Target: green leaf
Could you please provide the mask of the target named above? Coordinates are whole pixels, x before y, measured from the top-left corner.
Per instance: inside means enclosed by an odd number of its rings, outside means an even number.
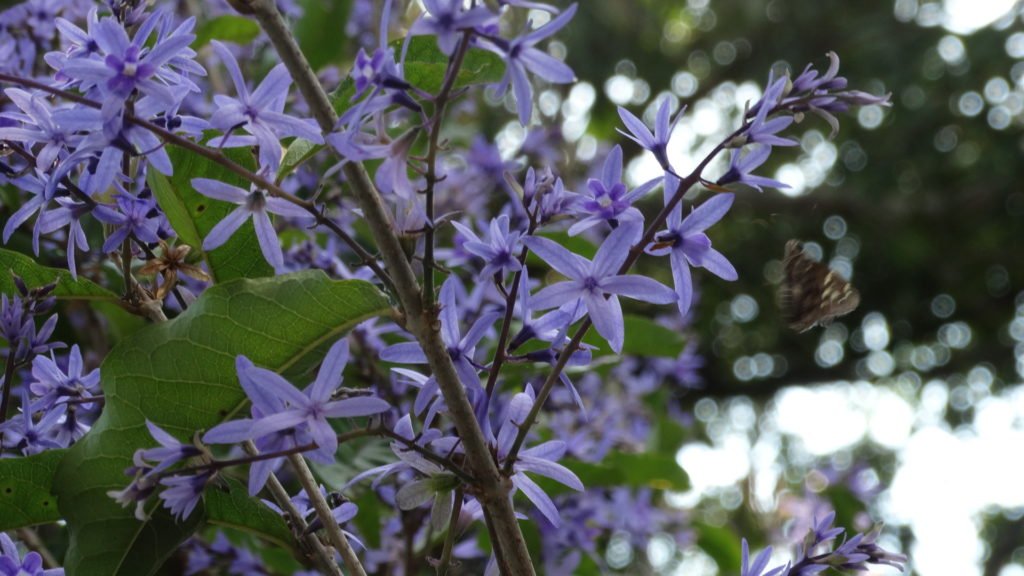
[[[193,247],[206,260],[210,274],[217,283],[238,278],[253,278],[273,275],[273,269],[266,261],[259,246],[251,220],[247,222],[222,246],[209,252],[202,251],[202,241],[212,228],[237,207],[233,204],[209,198],[197,192],[191,184],[192,178],[205,177],[246,189],[250,186],[247,181],[220,165],[183,148],[168,146],[168,152],[175,168],[173,176],[169,178],[154,170],[148,171],[147,182],[181,241]],[[249,169],[255,169],[255,162],[248,149],[225,149],[224,154],[237,163]]]
[[[212,40],[224,41],[242,45],[247,44],[254,40],[260,33],[259,24],[254,20],[242,16],[226,14],[207,21],[198,27],[195,40],[193,41],[192,48],[197,49],[207,44]]]
[[[344,33],[350,8],[351,0],[300,0],[303,14],[300,20],[292,25],[301,49],[313,69],[317,70],[329,64],[340,64],[344,57],[351,43]]]
[[[56,282],[57,285],[53,294],[59,299],[72,300],[103,301],[118,304],[121,298],[116,294],[83,277],[74,280],[67,270],[45,267],[38,264],[30,257],[20,253],[0,248],[0,292],[9,294],[16,293],[17,289],[10,271],[21,277],[29,288],[37,287]]]
[[[738,574],[741,569],[741,552],[740,543],[736,534],[730,529],[695,521],[694,526],[698,534],[697,545],[715,561],[721,574]]]
[[[203,516],[196,512],[184,525],[175,523],[161,508],[146,523],[135,520],[132,510],[121,508],[105,493],[123,488],[129,481],[124,472],[135,449],[155,445],[144,426],[147,418],[184,440],[231,417],[248,403],[237,381],[234,358],[243,353],[256,364],[287,375],[307,372],[321,360],[328,347],[358,322],[390,312],[387,299],[372,284],[361,281],[333,281],[317,270],[272,278],[234,281],[211,287],[178,318],[146,327],[114,348],[101,366],[101,383],[106,399],[104,412],[91,431],[71,448],[59,467],[55,484],[59,507],[70,529],[70,546],[64,563],[69,575],[145,576],[154,572],[166,558],[195,528]]]
[[[282,517],[257,499],[249,497],[246,486],[234,479],[226,479],[224,488],[209,487],[204,495],[204,505],[207,521],[211,524],[235,529],[254,534],[274,544],[279,548],[290,549],[294,548],[294,537]]]
[[[636,453],[610,452],[601,462],[597,463],[568,459],[560,461],[562,465],[574,472],[580,479],[586,488],[601,488],[621,486],[638,488],[645,487],[659,490],[684,491],[689,488],[689,478],[672,456],[650,453]],[[569,492],[570,488],[546,478],[536,478],[537,482],[551,495]]]
[[[287,148],[277,175],[277,181],[280,182],[288,175],[293,172],[302,164],[311,158],[318,152],[324,148],[324,146],[301,138],[296,138]]]
[[[58,521],[60,517],[57,507],[57,499],[52,490],[52,482],[59,463],[66,453],[65,449],[51,450],[30,456],[0,459],[0,532],[33,525]]]
[[[442,86],[449,59],[438,47],[436,38],[429,36],[416,36],[410,40],[403,67],[406,80],[415,87],[430,93],[437,93]],[[500,82],[504,74],[504,62],[497,54],[480,48],[471,47],[467,52],[453,87],[458,88],[479,84],[488,84]],[[401,50],[402,40],[391,43],[397,53]]]

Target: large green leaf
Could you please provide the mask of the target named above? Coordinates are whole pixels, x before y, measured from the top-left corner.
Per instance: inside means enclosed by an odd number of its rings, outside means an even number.
[[[246,487],[235,479],[226,479],[224,488],[211,488],[204,495],[204,509],[207,522],[216,526],[232,528],[254,534],[273,543],[279,548],[288,549],[293,548],[294,540],[292,533],[281,516],[259,501],[249,496]]]
[[[142,576],[153,573],[176,546],[189,535],[202,516],[196,512],[185,525],[175,523],[160,509],[146,522],[137,521],[130,510],[119,507],[105,493],[124,487],[129,479],[123,474],[135,449],[155,445],[144,426],[147,418],[183,440],[232,416],[247,402],[238,384],[234,366],[236,355],[244,354],[257,364],[285,374],[307,372],[321,359],[327,348],[357,322],[389,312],[388,300],[373,285],[362,281],[332,281],[319,270],[266,279],[238,280],[209,288],[184,314],[170,321],[145,328],[113,349],[101,368],[101,384],[106,397],[105,412],[87,436],[72,447],[58,470],[55,486],[60,510],[69,525],[71,541],[65,564],[70,575]]]
[[[175,169],[174,174],[169,178],[154,170],[148,172],[147,181],[179,239],[200,253],[203,240],[213,227],[237,207],[233,204],[209,198],[197,192],[191,184],[192,178],[209,178],[247,189],[250,183],[220,165],[183,148],[168,146],[168,152]],[[249,220],[225,244],[214,250],[202,253],[214,282],[222,282],[237,278],[251,278],[273,275],[273,269],[266,261],[260,250],[253,225]],[[255,162],[248,149],[227,149],[223,152],[235,162],[250,169],[255,169]]]
[[[0,459],[0,531],[56,521],[60,519],[57,507],[57,501],[52,489],[52,482],[59,463],[66,453],[65,449],[47,451],[32,456]]]
[[[119,295],[82,276],[74,279],[67,270],[40,266],[30,257],[24,254],[0,248],[0,293],[15,294],[17,289],[10,271],[21,277],[29,288],[33,288],[56,282],[56,287],[53,293],[58,300],[80,301],[94,309],[107,319],[109,329],[108,338],[114,343],[138,330],[146,321],[121,307],[121,299]]]
[[[0,248],[0,292],[10,294],[17,293],[11,271],[21,277],[29,289],[56,282],[54,294],[58,299],[101,301],[117,303],[121,300],[117,294],[81,276],[76,280],[72,278],[70,273],[66,270],[41,266],[30,257],[20,253]]]

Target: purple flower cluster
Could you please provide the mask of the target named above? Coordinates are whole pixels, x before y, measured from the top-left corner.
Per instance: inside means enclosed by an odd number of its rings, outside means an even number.
[[[881,524],[877,524],[865,533],[859,533],[835,545],[834,541],[845,533],[845,529],[832,527],[836,513],[831,512],[815,524],[797,551],[797,560],[764,572],[767,567],[772,550],[769,546],[750,562],[747,541],[742,541],[742,567],[741,576],[809,576],[821,573],[831,569],[843,572],[865,572],[871,570],[870,565],[883,565],[895,568],[902,572],[907,559],[904,555],[886,551],[876,543],[882,528]]]

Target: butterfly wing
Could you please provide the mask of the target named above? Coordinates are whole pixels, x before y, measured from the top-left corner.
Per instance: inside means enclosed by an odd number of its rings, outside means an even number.
[[[834,318],[850,313],[859,305],[860,295],[851,285],[836,272],[807,256],[799,242],[791,239],[787,244],[784,260],[784,277],[779,293],[779,302],[783,317],[791,329],[801,333],[814,326],[827,324]]]

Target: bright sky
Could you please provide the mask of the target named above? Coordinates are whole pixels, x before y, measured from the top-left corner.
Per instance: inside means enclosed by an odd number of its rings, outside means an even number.
[[[968,34],[992,23],[1009,12],[1016,0],[945,0],[944,4],[947,17],[944,27],[957,34]]]

